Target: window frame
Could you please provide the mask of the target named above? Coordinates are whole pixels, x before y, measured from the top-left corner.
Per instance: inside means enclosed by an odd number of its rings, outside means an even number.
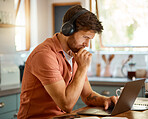
[[[20,50],[17,52],[22,51],[29,51],[30,49],[30,0],[24,0],[25,10],[25,15],[26,25],[21,27],[25,27],[26,31],[26,49],[24,50]],[[22,0],[18,0],[18,4],[17,5],[15,18],[16,18],[20,7],[20,4]]]

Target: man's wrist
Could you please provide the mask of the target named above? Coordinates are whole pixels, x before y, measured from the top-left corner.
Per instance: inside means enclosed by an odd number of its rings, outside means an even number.
[[[88,68],[88,66],[78,66],[77,70],[78,68],[78,70],[87,72]]]

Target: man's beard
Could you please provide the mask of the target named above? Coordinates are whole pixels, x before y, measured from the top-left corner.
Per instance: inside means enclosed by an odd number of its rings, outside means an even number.
[[[76,53],[81,49],[74,48],[73,49],[70,45],[69,47],[72,51],[72,52]]]
[[[75,43],[76,42],[72,42],[75,41],[74,36],[73,35],[69,37],[67,41],[68,41],[67,44],[69,48],[70,48],[72,52],[77,53],[80,49],[79,47],[79,49],[75,47],[73,47]]]

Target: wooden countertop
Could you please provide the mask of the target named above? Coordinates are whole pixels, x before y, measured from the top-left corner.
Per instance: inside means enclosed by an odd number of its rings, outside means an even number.
[[[21,92],[21,84],[16,84],[14,85],[10,85],[0,86],[0,97],[9,95],[14,94],[16,94]]]
[[[127,78],[120,78],[106,77],[99,77],[93,76],[95,77],[88,77],[88,79],[91,85],[96,85],[100,86],[98,85],[108,86],[106,85],[113,86],[124,86],[125,84],[126,83],[130,81],[133,81]],[[148,79],[145,81],[148,82]]]
[[[130,111],[132,110],[125,112],[111,117],[127,117],[129,119],[148,119],[148,110],[142,111]],[[81,110],[92,108],[90,107],[84,107],[82,108],[81,108],[77,110],[75,110],[70,113],[63,114],[63,116],[66,115],[70,115],[77,114],[78,111],[83,111]],[[85,115],[84,115],[80,115],[80,117],[90,117]],[[53,117],[49,118],[52,119],[53,119]]]
[[[88,79],[91,85],[95,85],[100,86],[98,85],[107,86],[124,86],[126,82],[132,81],[126,78],[116,78],[108,77],[110,78],[104,77],[99,77],[93,76],[95,77],[88,77]],[[18,84],[14,85],[10,85],[0,86],[0,97],[9,95],[19,93],[21,92],[21,84]],[[148,83],[148,78],[147,81]]]

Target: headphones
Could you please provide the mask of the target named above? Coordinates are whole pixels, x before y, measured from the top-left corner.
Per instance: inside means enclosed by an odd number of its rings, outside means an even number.
[[[68,36],[72,35],[75,31],[75,26],[74,21],[81,15],[87,12],[88,11],[84,9],[79,11],[71,18],[71,19],[63,24],[61,28],[61,32],[66,36]]]

